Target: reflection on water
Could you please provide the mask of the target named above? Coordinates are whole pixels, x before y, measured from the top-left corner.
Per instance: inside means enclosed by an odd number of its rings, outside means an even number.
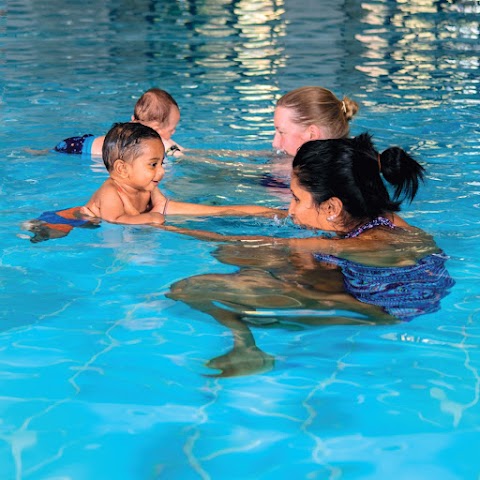
[[[217,83],[215,90],[211,92],[205,92],[204,101],[213,102],[221,106],[214,112],[228,122],[229,127],[234,130],[241,130],[246,134],[244,140],[257,139],[262,136],[270,137],[271,131],[271,117],[277,89],[268,82],[264,85],[263,78],[271,79],[277,75],[282,63],[283,49],[279,41],[285,34],[285,26],[283,1],[264,0],[253,2],[244,0],[236,2],[208,2],[200,7],[190,23],[194,39],[202,39],[191,44],[189,57],[192,63],[192,69],[186,73],[187,77],[198,82]],[[232,87],[236,92],[237,102],[233,104],[229,103]],[[249,131],[253,133],[250,138]]]
[[[429,0],[418,0],[406,2],[362,2],[363,12],[361,32],[354,36],[364,46],[363,61],[357,64],[356,68],[372,78],[372,89],[376,79],[386,76],[391,83],[392,95],[398,102],[396,108],[415,106],[429,108],[439,105],[450,97],[459,95],[478,99],[479,83],[477,72],[479,65],[479,52],[478,48],[479,36],[478,2],[453,2]]]
[[[33,116],[47,115],[52,124],[65,126],[61,137],[71,136],[76,125],[91,125],[94,133],[103,133],[115,119],[129,118],[134,102],[147,87],[158,86],[171,92],[179,103],[192,142],[205,140],[217,143],[235,136],[245,141],[271,138],[271,116],[278,89],[276,78],[286,63],[282,39],[285,35],[286,24],[283,0],[246,1],[160,2],[141,0],[132,8],[123,2],[104,2],[97,8],[96,2],[88,2],[84,5],[70,4],[54,0],[46,5],[18,0],[11,3],[6,20],[8,34],[5,39],[7,61],[14,69],[7,69],[2,76],[7,82],[8,88],[20,91],[29,102],[22,102],[22,109],[34,103],[42,106],[42,112],[35,110]],[[115,72],[116,82],[109,82],[104,72]],[[76,110],[61,108],[75,100]],[[231,132],[225,136],[220,125],[227,125]]]

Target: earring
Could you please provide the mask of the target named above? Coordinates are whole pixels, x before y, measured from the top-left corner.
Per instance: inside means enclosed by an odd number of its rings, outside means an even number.
[[[327,221],[332,222],[336,217],[336,215],[332,215],[327,217]]]

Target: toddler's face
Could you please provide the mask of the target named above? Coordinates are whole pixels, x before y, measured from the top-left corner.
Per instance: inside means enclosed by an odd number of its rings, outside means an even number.
[[[164,175],[163,163],[165,152],[163,144],[160,140],[152,139],[142,140],[142,150],[140,155],[135,158],[129,166],[129,180],[131,185],[141,190],[152,191],[157,187]]]

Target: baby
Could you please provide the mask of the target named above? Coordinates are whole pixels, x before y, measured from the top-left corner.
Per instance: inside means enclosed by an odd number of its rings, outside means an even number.
[[[93,195],[81,211],[84,214],[99,218],[112,223],[133,224],[163,224],[165,220],[163,212],[166,203],[165,198],[160,192],[158,185],[164,174],[163,162],[165,154],[165,149],[160,135],[153,129],[140,123],[116,123],[106,135],[103,142],[102,155],[109,177]]]
[[[176,155],[180,154],[183,148],[176,144],[171,137],[175,132],[176,127],[180,119],[180,111],[177,103],[169,93],[163,90],[156,88],[152,88],[144,93],[136,103],[132,117],[130,122],[141,123],[154,129],[160,136],[164,144],[167,156]],[[67,138],[59,143],[54,147],[55,151],[63,153],[76,154],[90,154],[96,156],[101,156],[105,136],[96,137],[90,133],[85,135]]]

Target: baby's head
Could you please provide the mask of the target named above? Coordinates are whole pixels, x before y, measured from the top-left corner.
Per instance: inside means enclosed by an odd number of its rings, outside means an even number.
[[[145,124],[156,130],[163,138],[168,140],[173,134],[180,119],[180,111],[177,103],[169,93],[163,90],[156,88],[152,88],[147,91],[140,97],[135,106],[132,121]]]
[[[163,143],[159,134],[151,128],[140,123],[135,123],[129,122],[127,123],[115,123],[105,137],[102,150],[102,157],[105,165],[108,171],[112,172],[115,162],[120,159],[128,163],[132,162],[135,158],[141,155],[143,147],[142,144],[145,140],[159,140],[163,147]]]

